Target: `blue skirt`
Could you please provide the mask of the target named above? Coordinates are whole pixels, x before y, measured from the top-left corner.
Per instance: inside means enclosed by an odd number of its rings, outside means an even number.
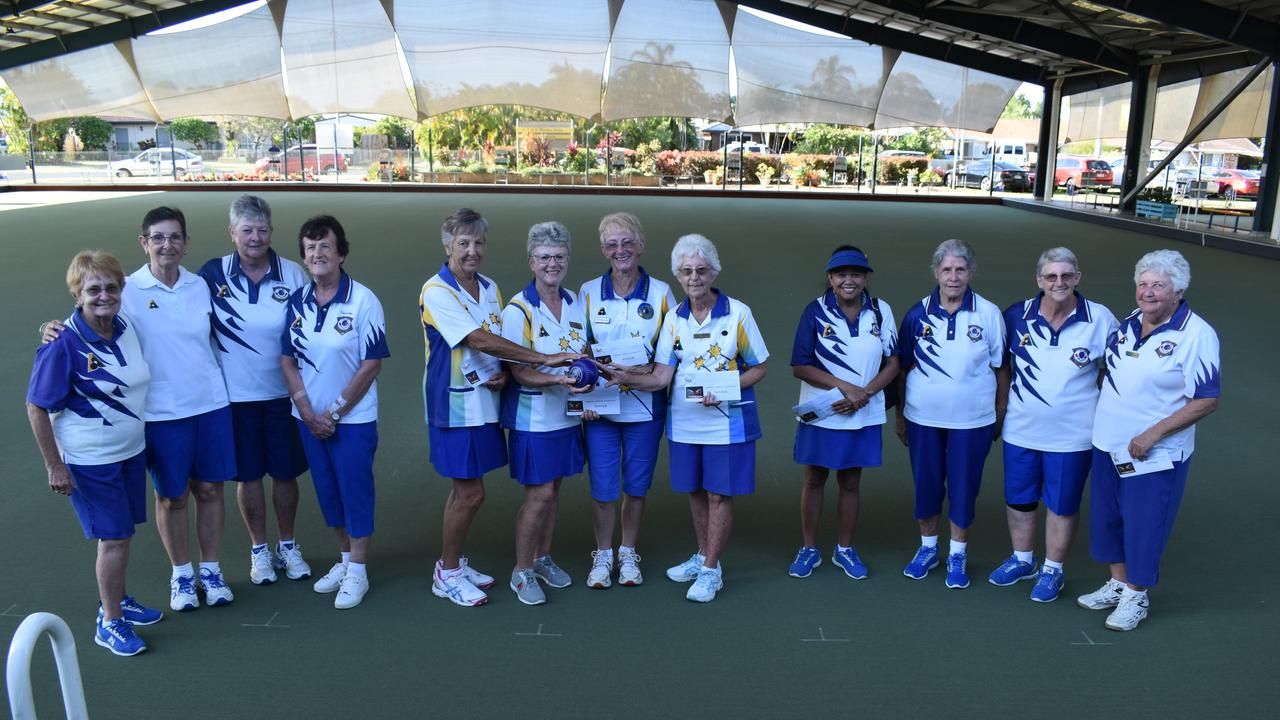
[[[794,450],[795,463],[838,470],[852,468],[877,467],[882,464],[882,425],[873,425],[853,430],[834,430],[800,423],[797,428]]]
[[[479,479],[487,472],[507,464],[507,449],[502,430],[497,422],[477,426],[456,428],[443,428],[429,425],[430,462],[438,474],[445,478],[458,479]]]
[[[584,457],[581,425],[577,425],[559,430],[542,432],[510,430],[508,439],[511,476],[523,485],[541,485],[563,477],[581,474],[584,466]]]

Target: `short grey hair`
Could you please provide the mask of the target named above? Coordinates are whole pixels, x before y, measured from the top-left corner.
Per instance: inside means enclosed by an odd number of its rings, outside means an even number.
[[[645,239],[642,226],[638,218],[633,214],[626,212],[615,212],[603,217],[598,228],[601,241],[603,245],[605,233],[612,228],[628,232],[637,243],[643,244]]]
[[[538,223],[532,226],[528,232],[527,249],[528,256],[532,257],[534,249],[541,246],[548,247],[564,247],[567,254],[570,250],[570,234],[566,227],[558,222],[550,221]]]
[[[487,237],[488,225],[482,216],[474,210],[469,208],[460,208],[446,218],[441,227],[441,238],[444,248],[450,247],[455,237],[459,235],[465,235],[473,237]]]
[[[713,243],[703,235],[697,234],[688,234],[679,238],[673,248],[671,258],[671,266],[673,275],[678,275],[680,261],[686,257],[700,257],[704,259],[715,273],[720,274],[721,266],[717,250]]]
[[[229,214],[230,226],[234,228],[239,222],[247,220],[251,221],[258,220],[264,221],[269,227],[271,223],[271,210],[269,204],[261,197],[246,194],[240,196],[231,204]]]
[[[1065,247],[1056,247],[1047,250],[1042,253],[1037,262],[1036,271],[1037,276],[1040,275],[1045,265],[1050,263],[1063,262],[1071,264],[1073,268],[1073,272],[1079,272],[1079,264],[1077,258],[1071,250]]]
[[[939,244],[932,256],[931,263],[931,272],[936,274],[946,257],[958,257],[964,259],[970,272],[976,272],[976,261],[973,248],[967,241],[959,239],[948,239]]]
[[[1134,274],[1134,281],[1136,285],[1144,272],[1152,272],[1164,275],[1169,278],[1175,292],[1183,292],[1188,288],[1191,280],[1191,271],[1188,261],[1176,250],[1163,249],[1150,252],[1143,256],[1136,264]]]

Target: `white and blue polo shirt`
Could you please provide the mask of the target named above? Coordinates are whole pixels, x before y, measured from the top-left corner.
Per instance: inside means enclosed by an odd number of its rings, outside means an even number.
[[[241,270],[240,256],[236,253],[209,260],[199,271],[211,292],[213,311],[213,337],[231,402],[253,402],[287,397],[288,393],[280,367],[278,350],[289,299],[293,292],[308,282],[306,273],[297,263],[281,257],[269,248],[269,270],[259,283],[253,283]]]
[[[590,343],[609,342],[634,337],[642,340],[651,360],[660,328],[667,313],[677,304],[667,283],[653,278],[641,267],[640,276],[634,289],[628,296],[619,296],[614,291],[610,270],[582,285],[579,294],[588,323],[588,339]],[[649,393],[627,390],[620,394],[620,412],[607,418],[619,422],[651,421],[655,408],[661,409],[665,401],[665,391]]]
[[[675,367],[673,382],[673,398],[668,407],[667,433],[669,440],[686,444],[723,445],[757,440],[762,434],[753,387],[741,390],[741,402],[707,406],[684,399],[682,387],[699,384],[697,375],[708,372],[733,371],[741,374],[751,367],[766,362],[769,354],[749,307],[714,289],[717,299],[705,321],[699,323],[691,313],[688,300],[684,300],[665,318],[655,350],[655,362]]]
[[[325,412],[351,382],[363,361],[389,357],[382,305],[371,291],[342,270],[337,293],[325,306],[317,306],[314,281],[297,290],[290,297],[281,344],[281,355],[296,357],[307,394],[315,412]],[[345,411],[339,422],[344,424],[369,423],[377,420],[377,383],[376,379],[362,399]],[[295,405],[292,415],[301,418]]]
[[[1141,312],[1136,310],[1121,322],[1119,329],[1108,345],[1105,357],[1107,374],[1102,386],[1093,428],[1092,446],[1107,452],[1125,449],[1133,438],[1196,398],[1215,398],[1220,396],[1220,347],[1216,332],[1184,300],[1168,321],[1143,339]],[[1195,429],[1192,425],[1157,442],[1152,453],[1166,452],[1173,461],[1187,460],[1194,450]]]
[[[147,264],[128,277],[122,296],[121,310],[132,321],[152,376],[146,403],[146,421],[167,421],[196,416],[228,405],[229,401],[224,379],[211,343],[212,309],[209,289],[201,277],[182,268],[172,289],[155,278]]]
[[[861,387],[866,386],[879,372],[884,358],[894,356],[898,352],[896,324],[889,303],[871,297],[869,292],[863,291],[861,311],[856,321],[849,321],[840,308],[833,292],[829,288],[823,295],[807,305],[801,315],[795,335],[791,366],[815,366],[842,380]],[[836,414],[808,424],[827,429],[856,429],[886,423],[884,393],[874,395],[865,407],[849,415]],[[801,381],[799,402],[803,403],[826,391]]]
[[[502,312],[502,336],[511,342],[544,354],[569,353],[583,353],[588,344],[586,322],[583,306],[572,292],[560,288],[561,316],[558,320],[538,296],[535,282],[531,281],[529,285],[509,302]],[[561,385],[529,388],[510,382],[504,391],[501,418],[503,427],[519,431],[540,432],[558,430],[579,425],[581,417],[567,415],[568,389]],[[536,371],[552,375],[564,375],[568,369],[537,366]]]
[[[947,429],[971,429],[993,424],[995,420],[996,378],[991,369],[1002,366],[1005,349],[1005,328],[999,308],[968,288],[955,314],[947,312],[941,304],[937,287],[932,293],[910,308],[904,317],[899,333],[899,353],[902,369],[908,369],[904,408],[905,417],[916,424]]]
[[[30,379],[26,401],[50,412],[54,433],[64,462],[79,465],[101,465],[124,461],[142,452],[145,446],[144,419],[147,394],[151,376],[131,320],[119,313],[113,320],[113,340],[104,340],[82,319],[78,311],[65,320],[66,329],[56,340],[38,348]]]
[[[502,336],[502,296],[495,282],[477,272],[480,298],[474,298],[462,288],[445,262],[437,274],[428,279],[421,290],[419,308],[423,327],[426,357],[423,386],[426,424],[441,428],[454,428],[478,426],[499,421],[499,394],[488,387],[471,384],[464,376],[463,367],[471,367],[476,358],[490,357],[463,344],[465,338],[477,329]]]
[[[1044,293],[1006,308],[1004,318],[1012,378],[1002,432],[1005,440],[1020,447],[1046,452],[1076,452],[1090,450],[1093,419],[1099,394],[1097,382],[1108,340],[1118,327],[1115,317],[1106,307],[1088,300],[1076,292],[1076,309],[1056,332],[1039,312]]]

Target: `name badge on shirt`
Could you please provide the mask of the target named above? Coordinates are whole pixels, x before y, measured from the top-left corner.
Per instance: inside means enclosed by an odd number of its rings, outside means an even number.
[[[1127,356],[1136,358],[1140,356],[1140,353],[1135,351],[1126,351]]]
[[[570,321],[568,325],[572,328],[581,330],[583,327],[581,324],[574,321]]]
[[[706,333],[695,333],[693,337],[696,339],[709,339],[712,335],[708,332]]]

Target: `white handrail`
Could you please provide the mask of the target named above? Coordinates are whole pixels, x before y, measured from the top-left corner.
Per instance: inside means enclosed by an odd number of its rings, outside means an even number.
[[[15,631],[8,654],[6,674],[10,707],[14,720],[35,720],[36,716],[30,676],[30,666],[36,643],[43,634],[48,633],[56,662],[66,715],[69,720],[87,720],[88,715],[73,635],[65,621],[52,613],[38,612],[27,616]]]

